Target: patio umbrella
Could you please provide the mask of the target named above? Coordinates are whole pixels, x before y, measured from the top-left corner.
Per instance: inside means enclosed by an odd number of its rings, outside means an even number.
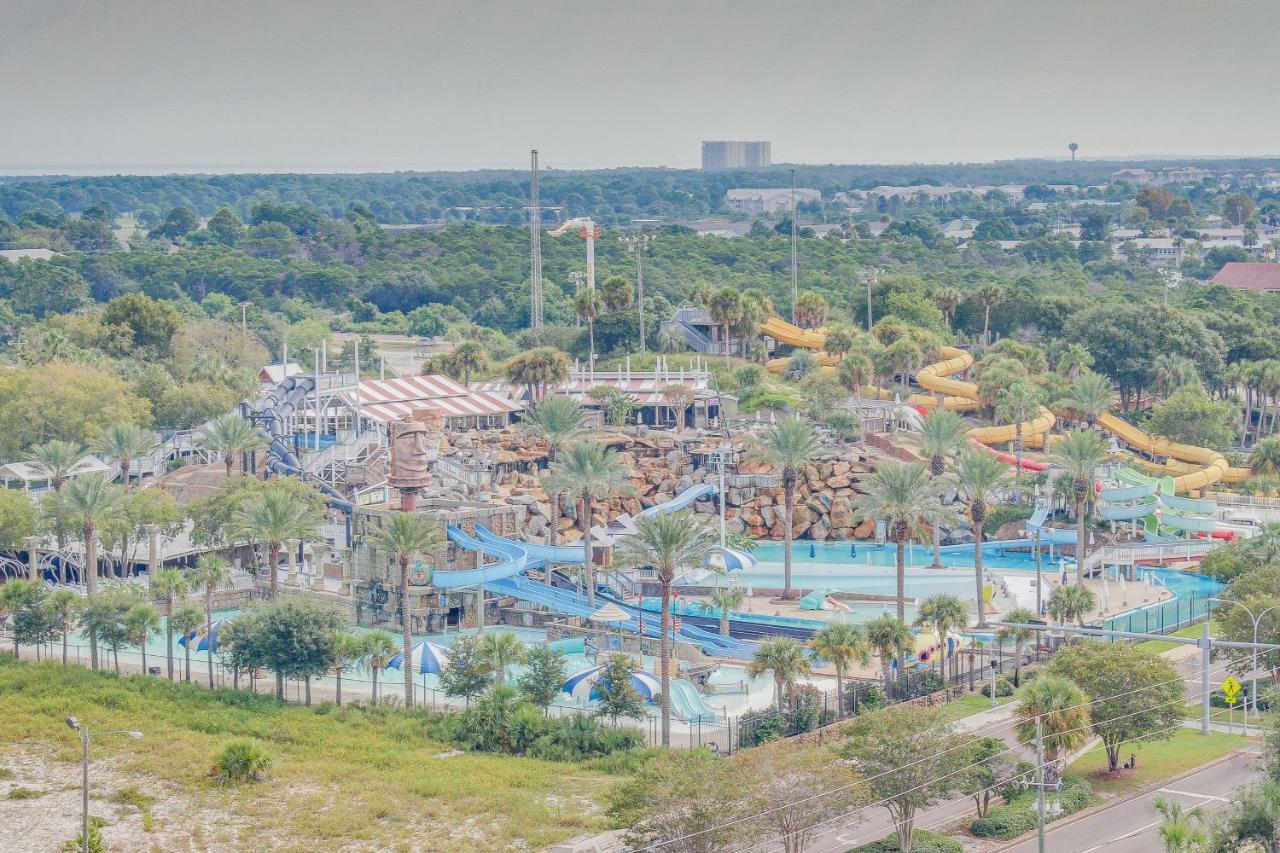
[[[424,641],[415,644],[410,648],[412,670],[416,673],[432,673],[437,674],[449,666],[449,652],[447,648],[431,642]],[[403,652],[391,658],[387,664],[388,668],[401,669],[404,656]]]
[[[212,620],[209,633],[205,634],[197,631],[193,631],[179,638],[178,645],[185,647],[190,642],[194,643],[191,650],[198,651],[218,651],[218,634],[223,619]]]
[[[617,604],[610,602],[588,617],[592,621],[605,623],[616,622],[621,622],[630,619],[629,614],[622,610]]]
[[[574,697],[587,700],[599,698],[595,691],[595,687],[604,674],[605,666],[596,666],[570,676],[563,685],[562,691]],[[646,701],[652,701],[654,696],[660,692],[660,681],[651,673],[640,671],[631,673],[630,682]]]

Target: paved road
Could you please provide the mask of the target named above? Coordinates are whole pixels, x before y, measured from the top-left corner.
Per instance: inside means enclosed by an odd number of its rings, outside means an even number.
[[[1250,750],[1227,761],[1197,772],[1171,783],[1166,787],[1103,809],[1077,821],[1049,825],[1046,840],[1047,853],[1147,853],[1161,848],[1157,832],[1158,816],[1150,803],[1159,796],[1182,802],[1188,807],[1201,806],[1208,812],[1223,807],[1234,789],[1258,779],[1261,763],[1255,750]],[[1035,853],[1038,841],[1034,838],[999,850],[1010,853]]]

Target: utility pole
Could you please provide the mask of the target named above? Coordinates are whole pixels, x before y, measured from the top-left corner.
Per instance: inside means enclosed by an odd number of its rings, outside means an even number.
[[[1041,543],[1041,531],[1037,530],[1034,537],[1034,545],[1033,549],[1035,558],[1036,584],[1036,617],[1039,619],[1043,611],[1042,594],[1042,566]]]
[[[866,329],[869,334],[872,330],[873,323],[872,304],[872,291],[873,287],[878,281],[880,269],[875,267],[868,267],[859,270],[858,274],[866,288]]]
[[[252,302],[241,302],[240,306],[242,310],[242,335],[247,337],[247,308]]]
[[[542,260],[540,246],[541,216],[539,187],[539,173],[538,150],[532,149],[531,154],[530,230],[531,262],[531,289],[530,322],[532,328],[539,329],[543,324],[544,315],[543,304]]]
[[[1037,836],[1039,853],[1045,853],[1046,848],[1045,833],[1044,756],[1043,731],[1043,719],[1040,715],[1035,720],[1035,733],[1036,765],[1035,782],[1037,790]]]
[[[620,237],[620,240],[626,249],[634,254],[636,262],[637,298],[640,353],[647,353],[644,315],[644,294],[643,257],[648,244],[653,239],[651,235],[639,233]]]
[[[796,319],[798,296],[798,235],[795,169],[790,169],[791,185],[791,321],[796,324]]]

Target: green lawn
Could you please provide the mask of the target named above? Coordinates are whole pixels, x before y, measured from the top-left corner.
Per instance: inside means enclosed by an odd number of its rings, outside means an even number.
[[[249,849],[269,837],[275,850],[371,849],[487,850],[492,849],[541,849],[566,838],[605,828],[596,796],[614,777],[578,765],[476,753],[451,754],[453,747],[428,738],[429,712],[377,709],[281,706],[268,697],[228,691],[208,692],[201,688],[142,677],[127,679],[53,663],[16,664],[11,656],[0,654],[0,769],[13,750],[76,767],[80,744],[63,722],[71,714],[96,729],[138,729],[146,734],[142,741],[108,737],[94,743],[95,760],[109,762],[145,795],[178,790],[185,810],[212,809],[235,815],[224,849]],[[274,761],[269,780],[252,786],[218,786],[207,774],[212,757],[228,742],[245,738],[256,740]],[[192,838],[196,848],[213,841]]]
[[[1137,647],[1154,653],[1159,654],[1177,647],[1182,644],[1160,640],[1150,640],[1138,644]],[[1201,636],[1203,630],[1201,624],[1195,624],[1172,632],[1171,636],[1187,638],[1197,638]],[[1216,635],[1218,628],[1217,622],[1211,622],[1211,635]]]
[[[942,706],[941,711],[946,721],[951,722],[991,709],[990,698],[979,694],[973,694],[954,701]],[[1014,701],[1015,697],[998,697],[997,702],[1001,705]]]
[[[1120,771],[1115,774],[1108,773],[1106,755],[1101,745],[1082,756],[1067,767],[1067,774],[1088,778],[1096,792],[1120,794],[1143,788],[1153,783],[1179,775],[1228,754],[1244,745],[1247,741],[1243,736],[1214,732],[1206,737],[1194,729],[1180,727],[1169,740],[1136,743],[1121,750],[1126,759],[1130,752],[1137,754],[1137,769],[1133,771]]]

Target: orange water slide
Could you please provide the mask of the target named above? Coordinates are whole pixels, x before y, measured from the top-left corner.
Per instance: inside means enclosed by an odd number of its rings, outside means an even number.
[[[1197,466],[1196,470],[1183,473],[1173,479],[1176,493],[1183,494],[1202,489],[1217,482],[1241,482],[1250,476],[1249,469],[1231,467],[1225,457],[1219,452],[1213,449],[1178,443],[1154,436],[1109,413],[1104,413],[1098,416],[1098,425],[1135,449],[1154,455],[1164,456]],[[1185,466],[1173,465],[1169,468],[1176,472]]]

